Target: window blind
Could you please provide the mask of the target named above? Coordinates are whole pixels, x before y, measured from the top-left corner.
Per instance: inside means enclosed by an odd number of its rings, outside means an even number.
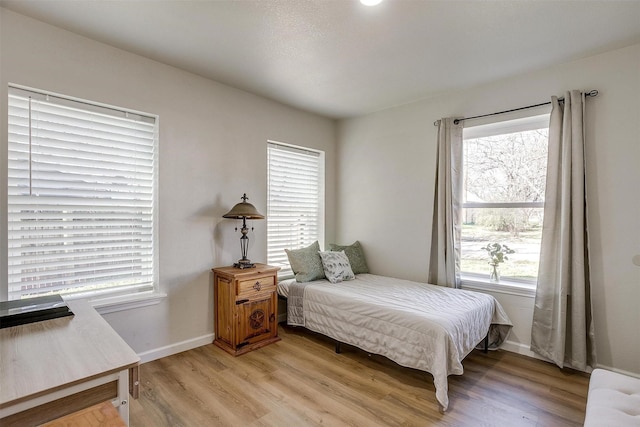
[[[324,162],[323,153],[275,143],[268,142],[268,192],[267,215],[267,262],[272,265],[281,267],[279,277],[287,277],[293,275],[284,249],[298,249],[309,245],[317,240],[322,244],[324,221]]]
[[[156,151],[156,118],[16,88],[10,88],[8,107],[8,297],[14,299],[50,293],[86,292],[92,294],[126,290],[126,292],[154,289],[154,207]]]

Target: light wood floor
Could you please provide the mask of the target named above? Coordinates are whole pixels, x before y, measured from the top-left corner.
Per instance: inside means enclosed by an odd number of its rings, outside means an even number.
[[[300,328],[281,327],[279,331],[282,341],[238,357],[231,356],[212,344],[141,365],[140,399],[131,401],[130,418],[132,427],[189,426],[411,426],[545,426],[581,426],[583,422],[589,376],[572,371],[561,370],[551,364],[503,351],[485,353],[474,351],[463,362],[465,373],[461,376],[449,376],[449,410],[442,415],[437,405],[431,374],[402,367],[381,356],[370,355],[353,347],[343,345],[341,354],[336,354],[332,340]]]

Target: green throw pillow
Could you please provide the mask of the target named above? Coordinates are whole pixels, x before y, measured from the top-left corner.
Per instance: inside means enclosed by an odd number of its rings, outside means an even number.
[[[317,241],[305,248],[294,250],[285,249],[292,269],[294,273],[297,282],[308,282],[316,280],[324,279],[325,277],[322,261],[319,254],[320,248]]]
[[[329,247],[330,251],[340,251],[344,250],[346,255],[349,260],[351,268],[354,274],[369,273],[369,271],[364,254],[362,247],[359,241],[357,241],[351,245],[347,246],[342,246],[334,244],[330,244]]]

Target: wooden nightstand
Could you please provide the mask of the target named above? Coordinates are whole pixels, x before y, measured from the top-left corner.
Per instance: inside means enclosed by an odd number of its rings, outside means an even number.
[[[277,271],[281,268],[257,263],[255,268],[245,269],[226,267],[214,268],[214,294],[215,338],[213,343],[231,354],[236,356],[280,340],[277,334]]]

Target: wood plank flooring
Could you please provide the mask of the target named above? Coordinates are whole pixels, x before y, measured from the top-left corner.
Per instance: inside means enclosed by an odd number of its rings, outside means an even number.
[[[132,427],[227,426],[502,426],[508,427],[529,426],[549,427],[562,426],[579,426],[583,424],[589,376],[570,370],[561,370],[551,364],[504,351],[485,353],[474,351],[463,362],[465,373],[461,376],[449,376],[449,410],[442,414],[437,404],[431,374],[402,367],[383,357],[369,354],[350,346],[342,345],[342,354],[336,354],[333,340],[300,328],[292,328],[280,325],[279,332],[282,341],[235,358],[212,344],[144,364],[141,368],[140,399],[130,401],[130,423]]]

